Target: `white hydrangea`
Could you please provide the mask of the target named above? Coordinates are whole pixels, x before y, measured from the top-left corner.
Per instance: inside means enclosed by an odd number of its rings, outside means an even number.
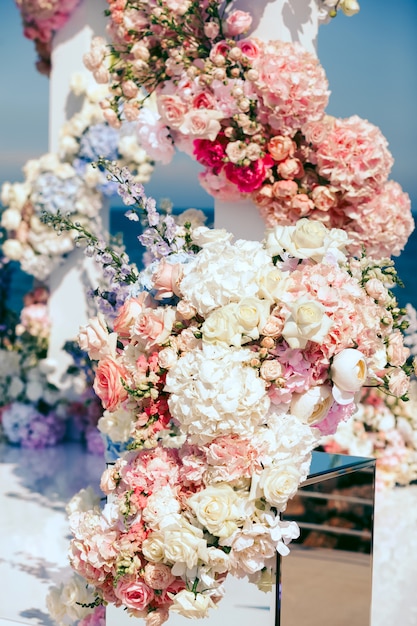
[[[200,445],[204,444],[219,436],[233,434],[238,434],[245,437],[251,437],[265,420],[270,404],[269,398],[266,392],[265,383],[259,376],[256,370],[247,365],[253,355],[249,349],[232,349],[218,345],[204,345],[202,350],[196,349],[185,354],[168,372],[165,389],[171,394],[168,402],[171,413],[178,422],[181,430],[188,433],[191,442]]]
[[[183,297],[195,307],[199,314],[205,317],[212,311],[231,302],[237,302],[246,297],[257,296],[259,289],[257,277],[261,270],[265,271],[269,266],[272,271],[273,267],[270,257],[259,242],[239,240],[233,244],[226,240],[220,240],[206,245],[192,261],[184,267],[184,275],[180,284],[180,289]]]

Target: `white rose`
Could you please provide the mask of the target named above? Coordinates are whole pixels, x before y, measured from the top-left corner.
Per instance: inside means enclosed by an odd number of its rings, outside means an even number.
[[[200,559],[206,562],[207,543],[203,536],[203,532],[199,529],[187,522],[184,518],[180,517],[175,524],[163,529],[164,538],[165,554],[164,561],[173,564],[172,571],[174,576],[183,575],[186,570],[194,568],[198,563]]]
[[[336,401],[340,404],[348,404],[353,401],[354,396],[365,383],[367,376],[367,366],[364,354],[357,349],[349,348],[338,353],[333,359],[330,369],[330,377],[333,382],[333,395]]]
[[[191,591],[185,589],[174,595],[172,595],[173,603],[170,607],[170,611],[177,613],[184,617],[193,619],[197,618],[208,617],[209,608],[215,608],[216,605],[209,595],[204,595],[200,593],[195,594]]]
[[[212,229],[204,226],[200,226],[193,230],[193,241],[197,246],[203,247],[211,243],[231,242],[233,235],[224,229]]]
[[[295,495],[298,489],[301,479],[301,475],[297,467],[289,463],[282,467],[278,466],[273,466],[262,471],[259,481],[259,486],[265,498],[270,505],[275,507],[280,511],[285,509],[288,499]]]
[[[177,351],[170,347],[162,349],[158,354],[158,363],[161,368],[165,369],[169,369],[178,359]]]
[[[2,251],[5,257],[13,261],[19,261],[23,254],[23,247],[19,241],[15,239],[7,239],[2,246]]]
[[[213,344],[220,343],[230,346],[240,347],[242,343],[242,330],[237,318],[237,303],[231,303],[212,312],[206,319],[201,329],[204,342]]]
[[[286,320],[282,333],[284,338],[292,349],[304,349],[308,341],[319,343],[323,341],[332,325],[332,320],[326,315],[324,307],[321,303],[309,300],[307,297],[303,297],[288,305],[290,313]]]
[[[229,484],[219,484],[214,486],[209,486],[189,498],[187,502],[191,507],[197,517],[198,521],[213,535],[223,538],[229,537],[237,528],[237,521],[241,519],[244,515],[243,501]]]
[[[13,208],[9,208],[4,211],[1,216],[1,223],[2,227],[9,231],[12,230],[16,230],[21,222],[21,212]]]
[[[304,393],[294,393],[291,399],[290,412],[303,422],[313,426],[325,418],[333,402],[332,388],[328,385],[318,385],[309,389]]]
[[[287,282],[286,280],[289,275],[289,272],[283,272],[277,268],[264,267],[257,277],[259,287],[258,296],[276,302],[282,299],[282,295],[285,294]]]
[[[270,302],[266,300],[261,300],[254,297],[249,297],[247,298],[243,298],[236,306],[236,315],[238,323],[241,325],[243,335],[249,339],[258,339],[260,334],[260,330],[264,327],[270,313]]]
[[[165,540],[163,532],[158,531],[156,532],[151,532],[147,537],[142,543],[142,552],[145,558],[149,561],[157,563],[163,561],[165,557]]]

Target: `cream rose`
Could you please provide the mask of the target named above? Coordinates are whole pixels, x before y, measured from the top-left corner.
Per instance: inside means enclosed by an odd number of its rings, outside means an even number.
[[[288,499],[295,495],[298,489],[301,479],[301,475],[298,468],[288,463],[284,466],[274,466],[267,468],[261,473],[259,481],[259,487],[268,503],[281,511],[285,509]]]
[[[170,610],[179,614],[184,617],[192,619],[199,618],[208,617],[209,608],[217,607],[209,595],[204,595],[200,593],[196,594],[185,589],[174,595],[172,595],[173,603],[170,607]]]
[[[231,303],[212,312],[207,318],[201,328],[203,338],[203,342],[212,344],[221,343],[230,346],[240,347],[242,343],[242,330],[237,318],[237,303]]]
[[[293,393],[291,401],[290,412],[304,423],[311,425],[315,425],[325,418],[333,402],[332,388],[328,385],[318,385],[309,389],[304,393]]]
[[[164,539],[164,562],[173,563],[172,572],[175,576],[184,574],[185,570],[194,568],[200,559],[206,561],[207,543],[201,530],[190,524],[184,518],[179,517],[176,524],[172,524],[167,528],[163,529]]]
[[[336,401],[340,404],[348,404],[353,401],[354,396],[365,383],[367,376],[367,364],[364,354],[359,350],[352,348],[348,348],[338,353],[333,359],[330,369],[330,377],[333,382],[333,395]]]
[[[164,535],[161,531],[157,531],[149,534],[146,539],[142,542],[142,551],[143,555],[147,560],[155,563],[162,562],[165,557],[165,542]]]
[[[229,484],[219,484],[214,486],[209,486],[189,498],[188,503],[196,515],[199,522],[212,534],[218,537],[226,538],[232,535],[238,529],[237,522],[244,516],[243,501]]]
[[[292,349],[304,349],[308,341],[319,343],[323,341],[332,326],[332,320],[326,315],[324,307],[321,303],[309,300],[304,297],[289,305],[290,312],[285,321],[284,327],[282,331],[282,335]]]

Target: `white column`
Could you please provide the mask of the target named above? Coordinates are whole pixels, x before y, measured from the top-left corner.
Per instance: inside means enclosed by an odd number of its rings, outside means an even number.
[[[287,42],[299,42],[307,51],[316,54],[316,43],[319,25],[318,15],[319,11],[318,0],[239,0],[239,9],[250,12],[253,17],[252,29],[249,34],[262,40],[279,40]],[[224,228],[235,235],[235,237],[252,240],[259,240],[263,239],[265,228],[264,221],[260,216],[257,208],[251,200],[244,200],[236,202],[225,202],[215,198],[214,205],[215,228]]]
[[[82,62],[83,54],[88,51],[92,36],[97,35],[104,36],[106,21],[103,13],[107,6],[106,0],[82,0],[67,23],[54,37],[52,53],[52,69],[50,79],[49,118],[49,151],[58,152],[60,130],[65,121],[74,115],[78,110],[76,100],[70,91],[70,80],[75,73],[80,72],[89,75]],[[97,287],[99,274],[97,265],[92,259],[85,257],[82,251],[75,249],[62,265],[52,272],[49,279],[50,296],[49,309],[51,320],[51,331],[48,357],[56,362],[57,368],[50,381],[61,387],[65,387],[63,376],[70,362],[68,355],[61,350],[66,341],[75,339],[78,333],[79,327],[87,322],[91,312],[91,302],[87,295],[87,289]],[[108,202],[105,202],[101,217],[104,229],[108,230],[109,222]]]

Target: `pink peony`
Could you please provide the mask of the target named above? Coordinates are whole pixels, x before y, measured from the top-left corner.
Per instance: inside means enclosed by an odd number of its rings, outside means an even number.
[[[264,180],[265,180],[268,170],[273,164],[273,160],[268,154],[265,157],[252,162],[247,166],[237,166],[232,163],[227,163],[224,167],[226,178],[236,185],[239,191],[245,193],[251,193],[261,187]]]

